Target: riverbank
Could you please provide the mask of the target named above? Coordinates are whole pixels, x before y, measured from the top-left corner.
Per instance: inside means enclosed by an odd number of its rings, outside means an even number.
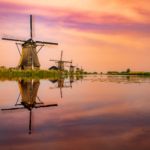
[[[60,76],[60,71],[58,70],[24,70],[14,69],[0,68],[0,77],[18,78],[20,77],[22,78],[26,77],[27,78],[31,78],[44,79],[57,76]],[[66,71],[68,70],[63,70],[65,71],[62,71],[62,75],[82,75],[93,74],[95,73],[87,72],[77,71],[73,73]]]
[[[141,75],[150,76],[150,72],[134,72],[130,73],[108,73],[105,75]]]
[[[11,78],[9,79],[14,78],[31,78],[40,79],[44,79],[54,77],[58,77],[60,76],[60,72],[59,71],[51,70],[25,70],[9,69],[0,69],[0,78],[4,77],[5,78]]]

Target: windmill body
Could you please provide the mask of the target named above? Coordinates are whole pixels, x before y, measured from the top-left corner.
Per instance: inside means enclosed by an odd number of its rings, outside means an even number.
[[[72,66],[71,64],[70,68],[70,72],[73,73],[74,73],[75,69],[76,66]]]
[[[76,71],[80,71],[80,68],[79,70],[78,65],[77,63]]]
[[[81,65],[81,69],[82,73],[84,70]]]
[[[70,72],[73,73],[74,73],[75,69],[76,66],[74,66],[72,65],[72,61],[71,59],[70,68]]]
[[[18,66],[20,69],[25,70],[31,70],[32,68],[31,69],[32,65],[32,50],[31,39],[30,39],[23,44],[22,45],[22,52]],[[40,69],[40,65],[36,50],[36,46],[37,46],[35,42],[33,42],[33,68],[34,70],[38,70]]]
[[[58,70],[63,71],[65,70],[64,63],[65,62],[59,61],[58,64]]]
[[[29,105],[31,107],[35,106],[36,102],[36,100],[38,89],[40,84],[39,80],[34,80],[33,82],[31,79],[28,79],[24,80],[20,80],[18,83],[18,84],[20,91],[22,99],[21,105],[22,103],[27,109]]]

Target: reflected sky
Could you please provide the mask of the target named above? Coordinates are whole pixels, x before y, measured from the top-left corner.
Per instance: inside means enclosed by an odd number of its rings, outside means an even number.
[[[150,149],[149,141],[150,137],[150,86],[150,77],[130,76],[118,76],[91,75],[87,76],[79,76],[67,77],[60,80],[60,79],[54,82],[50,80],[31,81],[33,82],[34,107],[32,104],[33,120],[33,130],[32,134],[29,134],[29,125],[30,113],[29,109],[25,109],[17,111],[6,112],[0,111],[0,149],[5,150],[35,149],[40,150],[40,149],[67,150],[85,149],[86,150],[113,149],[124,150],[129,149],[146,150]],[[23,101],[23,97],[27,97],[30,98],[29,93],[32,88],[32,85],[30,81],[23,81],[10,81],[0,82],[0,109],[4,109],[25,107],[25,104],[20,106],[15,106],[20,91],[19,84],[22,86],[22,90],[28,94],[23,93],[18,101],[18,105]],[[59,104],[55,107],[41,107],[37,109],[34,106],[49,105],[52,104]],[[36,96],[38,96],[43,104],[34,105],[40,102]],[[61,97],[60,88],[62,88],[63,97]]]

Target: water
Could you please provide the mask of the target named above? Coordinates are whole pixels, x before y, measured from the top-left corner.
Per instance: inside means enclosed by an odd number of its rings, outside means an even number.
[[[150,77],[130,76],[112,76],[90,75],[88,76],[81,76],[62,79],[58,81],[56,80],[30,80],[8,81],[0,82],[0,150],[28,150],[32,149],[41,150],[41,149],[48,150],[101,150],[99,149],[106,150],[150,150],[149,140],[150,142]]]

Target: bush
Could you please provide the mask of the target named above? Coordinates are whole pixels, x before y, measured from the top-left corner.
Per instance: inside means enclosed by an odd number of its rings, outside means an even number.
[[[126,72],[126,73],[130,73],[130,69],[128,68]]]
[[[5,66],[1,66],[0,68],[5,69],[7,68]]]
[[[107,74],[119,74],[119,72],[115,71],[108,71]]]
[[[93,72],[93,74],[99,74],[97,72]]]

